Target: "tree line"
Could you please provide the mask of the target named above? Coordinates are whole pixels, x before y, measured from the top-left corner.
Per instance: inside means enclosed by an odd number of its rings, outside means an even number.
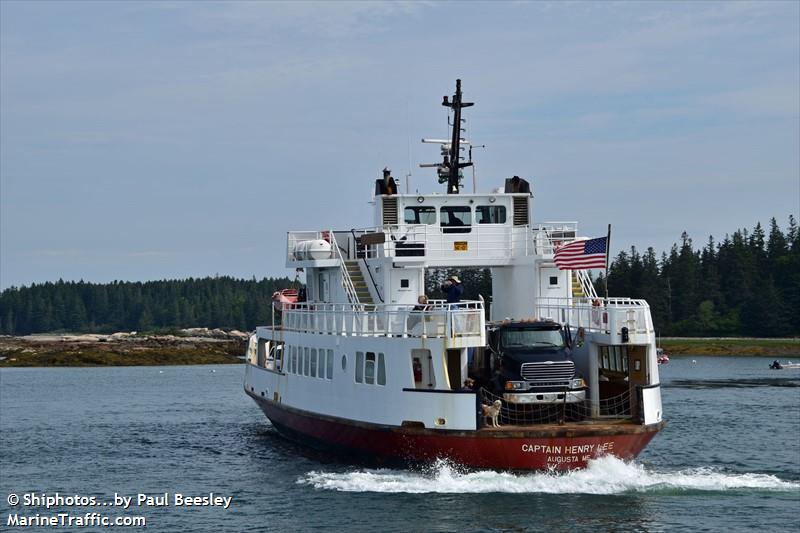
[[[607,278],[600,274],[595,283],[599,295],[604,293],[607,281],[610,296],[627,296],[648,300],[657,332],[664,335],[711,336],[727,335],[784,336],[800,334],[800,236],[795,218],[790,215],[787,230],[783,232],[773,217],[767,233],[759,222],[751,231],[741,228],[717,243],[711,236],[702,248],[695,248],[691,238],[684,231],[680,243],[658,256],[652,246],[641,254],[635,247],[619,253],[611,263]],[[271,322],[271,296],[274,291],[291,286],[290,278],[239,279],[220,276],[197,279],[100,283],[58,281],[10,288],[0,293],[0,334],[20,335],[39,332],[62,331],[100,332],[167,329],[190,327],[216,327],[246,330]],[[491,298],[491,275],[489,269],[429,269],[426,274],[426,293],[432,297],[444,297],[438,288],[449,275],[458,274],[465,286],[464,299],[475,299],[481,294],[489,305]]]
[[[0,334],[19,335],[41,332],[62,331],[83,332],[147,331],[193,327],[215,327],[248,330],[271,322],[271,297],[273,292],[291,286],[289,278],[237,279],[225,276],[141,282],[127,282],[97,283],[65,281],[49,282],[16,288],[12,287],[0,293]]]
[[[665,335],[710,336],[743,335],[766,337],[800,335],[800,233],[795,219],[790,215],[786,232],[782,231],[775,218],[771,218],[767,232],[759,222],[751,231],[740,229],[717,242],[710,236],[703,247],[695,248],[692,240],[685,231],[680,242],[658,257],[652,247],[641,253],[633,247],[627,252],[620,252],[611,263],[607,280],[610,295],[628,296],[645,299],[649,303],[655,326],[659,333]],[[598,293],[604,292],[606,280],[602,275],[595,281]]]

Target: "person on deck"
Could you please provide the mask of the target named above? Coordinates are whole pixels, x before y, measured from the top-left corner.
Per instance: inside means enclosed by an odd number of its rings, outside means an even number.
[[[413,310],[416,311],[427,311],[429,306],[428,305],[428,300],[427,296],[421,294],[418,298],[417,305],[414,306]]]
[[[447,303],[459,303],[464,290],[464,286],[456,275],[449,277],[442,286],[441,289],[446,295],[446,299]]]

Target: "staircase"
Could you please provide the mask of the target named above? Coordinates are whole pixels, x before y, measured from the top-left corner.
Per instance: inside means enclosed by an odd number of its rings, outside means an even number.
[[[596,291],[588,271],[584,270],[573,270],[571,276],[571,281],[573,297],[584,297],[594,299],[598,298]]]
[[[580,297],[582,298],[586,296],[580,281],[578,278],[577,271],[571,271],[570,273],[572,292],[572,297]]]
[[[365,280],[362,273],[358,260],[345,260],[344,265],[352,283],[358,302],[352,302],[350,303],[370,304],[374,303]]]

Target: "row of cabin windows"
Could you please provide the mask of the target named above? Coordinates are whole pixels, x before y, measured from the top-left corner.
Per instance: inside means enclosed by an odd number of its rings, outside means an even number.
[[[375,384],[382,385],[386,385],[386,374],[384,353],[380,353],[368,352],[362,352],[358,351],[356,354],[355,379],[356,383]]]
[[[289,346],[288,368],[288,372],[294,374],[331,380],[333,377],[333,349],[321,349],[305,347]]]
[[[442,206],[439,211],[439,217],[440,225],[446,233],[470,232],[473,218],[472,208],[468,206]],[[433,225],[437,223],[437,216],[435,206],[407,206],[404,211],[404,219],[406,224],[418,224]],[[475,220],[477,224],[502,224],[506,222],[506,206],[493,205],[475,206]]]
[[[600,346],[598,355],[599,359],[599,364],[600,370],[627,374],[628,370],[628,351],[626,346]]]

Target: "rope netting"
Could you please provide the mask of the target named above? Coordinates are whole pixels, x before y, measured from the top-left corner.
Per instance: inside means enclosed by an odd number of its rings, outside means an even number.
[[[594,419],[632,419],[631,394],[629,390],[616,396],[602,399],[595,403],[588,399],[577,401],[568,392],[558,393],[559,397],[557,403],[515,403],[493,394],[484,388],[480,392],[482,405],[492,406],[497,399],[502,403],[498,421],[500,425],[562,424],[568,422],[576,422]],[[483,425],[491,425],[490,420],[483,419]]]

